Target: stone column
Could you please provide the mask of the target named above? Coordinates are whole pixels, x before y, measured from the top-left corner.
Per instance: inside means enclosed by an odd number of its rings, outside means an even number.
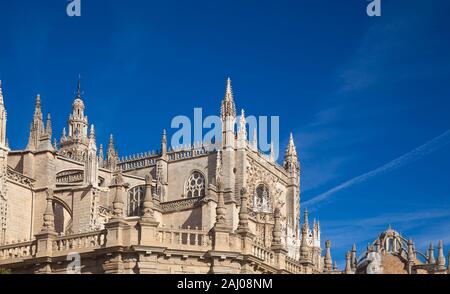
[[[156,229],[159,223],[156,220],[154,216],[152,191],[153,187],[153,180],[150,174],[146,176],[146,183],[145,194],[142,211],[142,215],[140,220],[138,224],[139,224],[139,245],[154,245],[156,240],[156,236],[157,232]]]
[[[51,260],[54,240],[57,236],[54,225],[53,198],[53,190],[49,188],[46,193],[47,193],[46,202],[47,200],[46,207],[43,217],[43,225],[41,231],[37,234],[35,236],[37,243],[36,257],[37,261],[35,271],[35,273],[52,273],[51,264]]]

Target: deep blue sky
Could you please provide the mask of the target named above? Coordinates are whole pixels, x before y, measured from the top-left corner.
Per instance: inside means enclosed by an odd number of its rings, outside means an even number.
[[[36,94],[41,93],[44,112],[52,112],[54,134],[59,136],[70,112],[78,75],[82,75],[83,96],[90,122],[96,124],[97,142],[106,144],[109,133],[114,133],[120,154],[126,155],[159,147],[161,130],[169,127],[173,117],[180,114],[192,116],[194,107],[203,107],[204,114],[218,114],[227,75],[232,77],[237,106],[254,115],[280,115],[281,148],[285,148],[290,130],[294,133],[302,168],[302,202],[309,200],[353,178],[374,170],[415,149],[450,129],[449,109],[450,51],[450,1],[382,0],[382,17],[370,18],[365,13],[366,0],[326,1],[269,1],[265,0],[205,1],[90,1],[82,0],[82,17],[69,18],[65,12],[66,0],[12,1],[0,0],[0,70],[8,116],[8,137],[12,149],[25,148]],[[450,245],[450,183],[449,179],[450,147],[447,136],[439,140],[441,145],[415,160],[409,159],[396,169],[381,173],[331,194],[327,200],[310,207],[312,217],[321,219],[322,239],[332,239],[334,257],[342,264],[344,253],[355,241],[360,250],[389,224],[415,240],[419,249],[424,249],[427,241],[442,239]]]

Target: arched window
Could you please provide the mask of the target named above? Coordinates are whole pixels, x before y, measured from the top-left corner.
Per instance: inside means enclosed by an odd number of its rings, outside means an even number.
[[[144,200],[145,186],[137,186],[132,188],[128,191],[127,204],[127,216],[140,216],[141,208]]]
[[[386,241],[386,251],[391,253],[394,252],[395,248],[394,247],[394,242],[393,238],[387,238]]]
[[[269,213],[273,212],[272,211],[272,205],[270,199],[268,186],[261,184],[259,185],[258,185],[255,192],[254,201],[254,207],[255,211]]]
[[[203,175],[199,172],[198,171],[194,171],[189,178],[186,183],[185,188],[185,194],[187,198],[197,197],[201,197],[205,196],[205,179]]]

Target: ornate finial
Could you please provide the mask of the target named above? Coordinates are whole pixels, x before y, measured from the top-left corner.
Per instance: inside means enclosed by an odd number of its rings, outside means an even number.
[[[430,264],[434,264],[436,263],[434,253],[434,248],[432,243],[431,241],[429,246],[428,253],[428,263]]]
[[[238,132],[238,139],[244,141],[247,139],[246,121],[244,109],[242,109],[239,121]],[[239,146],[242,147],[246,147],[244,146]]]
[[[35,109],[40,109],[41,107],[41,98],[40,94],[37,94],[35,102]]]
[[[225,98],[223,98],[227,101],[231,101],[233,100],[233,96],[232,89],[231,80],[229,76],[227,79],[227,84]]]
[[[91,124],[90,130],[90,134],[89,136],[91,140],[95,140],[95,133],[94,124]]]
[[[145,180],[145,192],[143,204],[142,215],[143,219],[151,220],[153,221],[154,220],[153,201],[152,191],[153,179],[150,173],[146,175]]]
[[[51,139],[52,134],[52,130],[51,115],[49,112],[47,116],[46,128],[46,132],[50,137]]]
[[[221,113],[222,119],[229,117],[235,118],[236,116],[236,109],[234,101],[232,89],[231,80],[232,79],[228,78],[227,83],[225,95],[221,106]]]
[[[296,149],[292,133],[291,131],[290,135],[289,142],[285,152],[284,161],[283,165],[286,170],[290,172],[298,171],[300,167],[298,160],[297,152]]]
[[[353,244],[351,252],[351,265],[353,270],[356,269],[357,264],[357,260],[356,253],[357,253],[356,244]]]
[[[407,243],[408,247],[408,259],[411,263],[414,262],[415,257],[414,246],[413,240],[410,237]]]
[[[46,192],[47,193],[46,202],[47,200],[46,207],[43,217],[44,222],[43,225],[42,231],[49,232],[49,231],[53,232],[55,230],[54,223],[53,201],[53,190],[49,188]]]
[[[345,270],[345,274],[352,274],[351,263],[351,252],[349,252],[351,251],[347,252],[345,258],[346,256],[346,263]]]
[[[280,246],[282,244],[281,241],[282,234],[281,229],[282,231],[280,219],[281,215],[280,210],[277,206],[274,211],[274,223],[273,232],[272,247]]]
[[[78,77],[77,90],[77,98],[81,98],[81,76],[79,73]]]
[[[325,244],[326,248],[325,258],[324,259],[325,267],[327,271],[331,271],[332,269],[332,265],[331,248],[331,244],[330,240],[326,240]]]
[[[3,104],[3,99],[2,86],[2,82],[0,79],[0,103]]]
[[[305,208],[304,213],[304,226],[308,229],[309,229],[308,210],[309,209]]]
[[[113,202],[113,209],[114,217],[117,218],[122,218],[124,215],[124,199],[123,192],[125,186],[122,175],[119,171],[113,178],[111,188],[115,189],[115,196]]]
[[[252,145],[253,149],[256,151],[258,150],[258,141],[257,132],[257,128],[255,128],[257,127],[253,128],[253,132]]]
[[[226,209],[224,201],[223,193],[222,192],[218,192],[218,201],[216,209],[216,220],[215,227],[218,228],[222,227],[222,228],[226,226]]]
[[[161,151],[162,155],[166,155],[167,151],[167,138],[166,129],[163,129],[161,145]]]
[[[248,221],[249,217],[248,212],[248,204],[247,199],[248,201],[247,189],[244,187],[242,187],[240,192],[241,194],[241,201],[239,215],[239,222],[238,231],[241,232],[249,232],[249,228]]]

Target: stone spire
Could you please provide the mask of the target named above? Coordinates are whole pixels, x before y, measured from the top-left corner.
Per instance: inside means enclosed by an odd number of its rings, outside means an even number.
[[[225,95],[221,106],[221,115],[223,120],[227,117],[231,117],[234,119],[236,116],[236,107],[234,101],[233,93],[232,90],[231,79],[229,78],[228,77]]]
[[[5,108],[4,103],[2,89],[2,83],[0,79],[0,147],[7,147],[6,130],[7,113]]]
[[[242,232],[246,232],[246,233],[250,231],[248,221],[249,217],[248,210],[248,204],[247,200],[248,200],[247,190],[244,186],[241,190],[241,204],[239,214],[239,223],[237,231],[241,233]]]
[[[258,149],[258,141],[257,130],[256,126],[253,130],[252,146],[252,147],[256,152]]]
[[[356,269],[357,263],[357,258],[356,254],[357,254],[356,244],[353,244],[351,252],[351,263],[352,269]]]
[[[99,165],[100,167],[104,167],[104,153],[103,146],[101,143],[99,146],[99,155],[98,153],[99,159]]]
[[[29,139],[27,147],[27,150],[37,150],[39,144],[39,140],[40,138],[45,132],[42,113],[41,108],[41,98],[39,94],[36,97],[35,105],[35,109],[32,121],[30,127]]]
[[[430,264],[434,264],[436,263],[434,253],[434,248],[432,243],[430,243],[428,251],[428,263]]]
[[[92,123],[90,130],[89,138],[89,142],[86,156],[85,161],[85,182],[92,185],[92,186],[97,187],[98,185],[98,166],[97,151],[94,126]]]
[[[49,112],[47,115],[46,128],[46,132],[50,137],[51,139],[52,135],[52,128],[51,115]]]
[[[443,249],[443,243],[441,239],[438,244],[438,255],[437,262],[436,264],[440,267],[438,268],[444,269],[446,264],[446,262]]]
[[[309,228],[308,217],[308,213],[307,209],[305,209],[304,216],[304,222],[301,231],[301,239],[300,252],[300,256],[302,260],[309,260],[310,258],[310,247],[308,243],[308,236]]]
[[[43,217],[43,226],[41,232],[53,232],[55,231],[54,222],[53,201],[53,190],[49,188],[46,193],[47,193],[46,202],[46,208]]]
[[[304,228],[305,226],[308,231],[309,229],[309,221],[308,210],[309,209],[305,208],[304,213]]]
[[[238,139],[238,148],[244,148],[246,147],[247,135],[246,124],[245,113],[243,109],[241,111],[240,120],[239,118],[238,133],[237,137]]]
[[[152,193],[153,179],[151,175],[152,174],[148,174],[145,179],[145,192],[142,211],[142,219],[152,221],[154,221],[153,200]]]
[[[352,274],[351,263],[351,252],[347,252],[345,257],[346,257],[345,274]]]
[[[164,157],[167,153],[167,136],[166,131],[167,130],[163,129],[161,145],[161,152]]]
[[[271,142],[270,147],[270,161],[273,162],[275,161],[275,151],[274,144],[275,143]]]
[[[286,170],[292,173],[293,172],[298,172],[300,167],[299,163],[296,149],[292,133],[290,133],[290,137],[288,145],[285,152],[284,161],[283,165]]]
[[[108,166],[111,170],[115,170],[117,166],[117,153],[115,149],[113,136],[114,135],[110,134],[108,147],[107,154],[107,162]]]
[[[331,248],[331,244],[330,240],[326,240],[325,244],[326,248],[326,252],[324,260],[325,268],[327,271],[331,271],[332,269],[332,265]]]

